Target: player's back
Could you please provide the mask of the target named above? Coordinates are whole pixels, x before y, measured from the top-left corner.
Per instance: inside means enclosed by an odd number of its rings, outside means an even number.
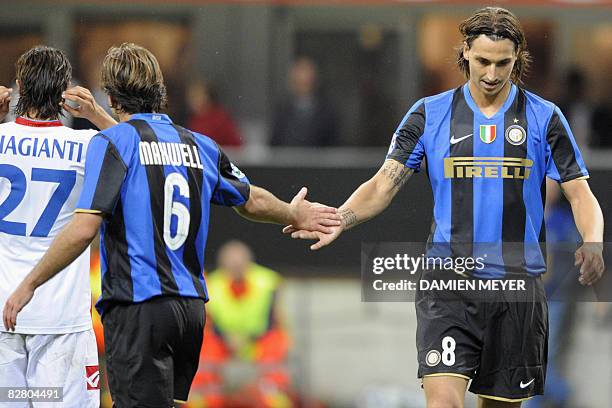
[[[35,121],[17,118],[15,122],[0,124],[0,304],[4,305],[7,297],[17,286],[43,256],[55,237],[71,218],[83,184],[85,155],[89,141],[96,132],[92,130],[78,131],[62,126],[59,121]],[[91,298],[89,284],[89,251],[87,250],[72,264],[37,290],[31,303],[27,305],[19,316],[16,332],[30,334],[45,334],[64,333],[85,330],[91,327],[91,319],[89,313]]]
[[[97,305],[101,314],[112,303],[139,303],[158,296],[175,297],[179,296],[208,299],[206,287],[202,274],[211,203],[232,206],[243,204],[248,198],[248,180],[229,160],[211,139],[175,125],[166,114],[134,114],[129,121],[105,130],[93,139],[87,161],[87,173],[83,192],[76,211],[97,212],[106,215],[101,231],[101,251],[102,295]],[[89,160],[93,155],[100,157],[99,161]]]

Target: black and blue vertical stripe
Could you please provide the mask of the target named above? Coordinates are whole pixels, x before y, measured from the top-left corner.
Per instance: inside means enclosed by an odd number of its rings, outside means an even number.
[[[462,87],[418,101],[405,117],[396,132],[387,158],[397,160],[417,170],[423,160],[427,159],[427,169],[434,197],[434,211],[430,243],[446,244],[454,256],[480,256],[487,253],[486,269],[475,274],[481,277],[500,277],[510,273],[523,273],[538,274],[544,272],[544,260],[538,245],[544,238],[544,199],[542,194],[546,175],[562,183],[580,177],[588,177],[588,173],[565,118],[554,105],[514,85],[502,107],[491,117],[484,116],[470,94],[469,88],[466,84]],[[495,138],[484,136],[494,131]]]
[[[222,164],[230,161],[212,140],[173,124],[166,115],[152,114],[133,115],[131,120],[104,131],[91,142],[86,163],[85,186],[78,207],[83,211],[99,211],[105,215],[101,237],[102,296],[97,306],[100,311],[115,302],[141,302],[156,296],[180,296],[208,299],[203,273],[204,255],[209,223],[210,204],[241,205],[249,198],[248,181],[244,175],[236,172],[230,163],[224,172]],[[185,155],[180,164],[140,163],[142,157],[139,147],[141,143],[181,144]],[[187,209],[189,214],[185,240],[178,246],[171,248],[165,240],[164,219],[170,210],[168,204],[177,203]],[[169,175],[181,178],[188,193],[175,185],[166,186]],[[178,229],[178,218],[172,215],[168,226],[170,236],[176,236]],[[199,158],[190,158],[202,166],[187,165],[189,154],[197,151]]]

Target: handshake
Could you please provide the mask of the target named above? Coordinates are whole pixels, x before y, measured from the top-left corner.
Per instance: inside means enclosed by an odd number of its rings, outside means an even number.
[[[296,195],[289,204],[291,224],[287,225],[281,231],[295,239],[317,240],[318,241],[310,246],[310,250],[317,250],[333,242],[343,231],[348,226],[350,226],[351,220],[354,216],[350,210],[341,210],[318,203],[309,202],[305,199],[307,192],[307,188],[303,187]]]

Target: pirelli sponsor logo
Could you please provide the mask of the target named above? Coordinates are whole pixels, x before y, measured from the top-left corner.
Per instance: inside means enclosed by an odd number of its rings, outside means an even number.
[[[528,179],[533,165],[533,161],[529,159],[505,157],[448,157],[444,159],[444,178],[496,178],[519,179]]]

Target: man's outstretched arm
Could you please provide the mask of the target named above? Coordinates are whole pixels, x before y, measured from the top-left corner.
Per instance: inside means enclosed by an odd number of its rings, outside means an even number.
[[[287,226],[282,232],[291,233],[292,238],[307,239],[318,239],[317,243],[311,245],[311,250],[316,250],[331,243],[344,231],[372,218],[381,213],[390,203],[397,193],[414,172],[414,170],[395,160],[388,159],[373,177],[358,187],[355,191],[338,210],[341,220],[341,225],[332,228],[332,233],[327,233],[300,228],[294,225]]]
[[[36,289],[61,271],[71,263],[88,247],[95,237],[102,221],[102,214],[75,213],[68,225],[59,233],[46,253],[30,273],[26,277],[8,299],[4,306],[3,317],[4,325],[7,330],[15,330],[17,315],[21,310],[31,299]]]
[[[331,227],[340,226],[340,218],[335,208],[325,206],[305,200],[307,190],[304,186],[292,200],[291,203],[287,203],[277,198],[271,193],[263,188],[252,185],[251,184],[249,198],[245,204],[234,208],[240,215],[252,221],[281,224],[285,225],[289,224],[298,225],[300,229],[305,229],[311,231],[317,231],[325,233],[331,233]]]
[[[591,191],[587,181],[583,179],[576,179],[561,184],[561,188],[571,205],[572,211],[576,225],[584,243],[575,253],[576,265],[580,265],[580,275],[579,280],[582,285],[591,285],[601,278],[605,270],[602,252],[604,223],[602,211],[597,200]]]
[[[338,210],[342,219],[342,226],[343,230],[349,229],[358,224],[373,218],[387,208],[397,193],[414,172],[414,170],[405,166],[401,162],[390,159],[385,161],[383,165],[371,179],[359,186],[356,190]]]

